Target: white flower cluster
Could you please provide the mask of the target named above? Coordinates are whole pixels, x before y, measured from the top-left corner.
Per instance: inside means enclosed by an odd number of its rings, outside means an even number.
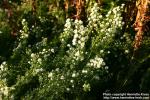
[[[4,61],[0,66],[0,78],[2,78],[4,74],[7,70],[7,63]]]
[[[43,71],[43,68],[41,68],[42,61],[42,57],[41,59],[40,56],[37,54],[32,53],[31,56],[31,60],[27,62],[32,66],[33,66],[33,68],[36,74]]]
[[[21,37],[21,39],[28,38],[28,33],[29,27],[28,29],[28,24],[25,19],[22,20],[23,30],[20,30],[21,35],[20,39]]]
[[[5,67],[7,64],[5,61],[1,63],[3,64],[0,65],[0,71],[4,71],[8,69]]]
[[[38,52],[37,54],[33,53],[32,52],[30,56],[31,60],[28,61],[29,64],[34,67],[34,70],[36,74],[40,72],[43,72],[44,70],[42,67],[42,62],[46,60],[47,60],[51,53],[55,53],[55,52],[54,48],[49,49],[43,48],[42,51]]]
[[[123,11],[123,7],[124,5],[120,6],[115,7],[108,12],[105,17],[99,18],[99,19],[96,17],[94,18],[97,18],[97,23],[95,22],[94,24],[96,25],[92,25],[98,34],[96,35],[92,41],[92,47],[96,47],[100,45],[103,45],[101,46],[109,44],[113,39],[114,36],[116,36],[114,35],[120,31],[118,30],[123,28],[121,27],[125,24],[124,23],[122,20],[123,18],[121,16],[121,12]],[[99,9],[96,7],[97,5],[96,3],[93,8],[93,9],[97,9],[95,8]],[[92,24],[93,20],[92,18],[88,21],[91,22]],[[94,12],[96,13],[97,10],[92,10],[94,11],[92,12],[96,11]],[[99,13],[99,16],[101,16],[100,12],[98,12],[97,13]],[[93,14],[92,16],[97,16]],[[90,25],[90,24],[89,22],[89,27]]]
[[[89,83],[84,83],[83,85],[83,89],[85,92],[89,92],[91,89],[91,87]]]
[[[121,26],[125,23],[123,22],[122,21],[123,18],[121,17],[121,13],[123,10],[124,4],[123,4],[120,6],[115,7],[107,13],[106,18],[107,16],[106,21],[110,23],[111,24],[108,24],[109,25],[111,25],[111,27],[115,28],[119,28],[117,27],[121,28]],[[106,26],[107,24],[106,22]],[[111,29],[110,30],[111,32]]]
[[[55,49],[53,48],[45,49],[44,47],[43,50],[39,52],[39,55],[43,57],[45,61],[48,57],[49,57],[51,53],[55,53]]]
[[[97,3],[95,3],[91,9],[90,14],[88,18],[89,23],[88,26],[92,28],[93,27],[97,27],[97,22],[98,22],[103,18],[101,14],[99,13],[100,9],[101,8],[99,8]]]
[[[41,72],[43,72],[43,68],[38,68],[36,69],[35,70],[36,74],[37,74]]]
[[[42,58],[39,58],[41,57],[37,54],[32,53],[31,56],[31,64],[39,64],[39,66],[42,62]]]
[[[9,91],[9,87],[5,87],[7,86],[0,88],[0,93],[5,94],[3,95],[8,96]]]
[[[75,22],[75,28],[73,32],[74,32],[74,36],[72,41],[72,45],[76,46],[74,45],[80,45],[81,48],[84,48],[85,44],[86,40],[87,42],[88,37],[86,33],[87,32],[87,28],[83,26],[83,22],[80,20],[75,20],[74,24]]]
[[[75,20],[74,23],[74,29],[72,34],[73,34],[72,44],[70,44],[72,45],[68,44],[69,48],[70,49],[66,52],[72,56],[74,61],[82,61],[84,58],[84,51],[83,53],[85,45],[85,44],[88,39],[88,35],[87,31],[88,31],[86,27],[83,26],[83,22],[80,20]]]
[[[61,34],[60,39],[61,37],[61,42],[65,42],[72,34],[73,31],[72,26],[73,23],[71,18],[70,20],[69,17],[66,21],[65,25],[63,26],[65,26],[63,34]]]
[[[53,72],[49,72],[51,73],[48,73],[48,79],[49,77],[52,81],[53,77]]]
[[[3,86],[1,87],[0,85],[0,100],[1,98],[2,93],[5,97],[8,97],[9,95],[9,99],[14,100],[14,96],[9,94],[11,90],[14,90],[16,88],[12,87]]]
[[[102,68],[100,67],[105,66],[105,62],[104,62],[103,58],[101,58],[97,56],[93,59],[90,59],[89,63],[87,63],[87,66],[97,68]]]

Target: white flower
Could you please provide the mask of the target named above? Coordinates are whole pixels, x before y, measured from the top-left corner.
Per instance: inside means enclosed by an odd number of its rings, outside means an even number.
[[[61,39],[62,42],[64,42],[64,39]]]
[[[81,44],[81,40],[78,40],[78,44]]]
[[[78,22],[77,18],[74,22],[74,23],[78,23]]]
[[[52,78],[53,77],[53,73],[51,71],[48,75],[49,78]]]
[[[70,88],[66,88],[67,91],[70,91]]]
[[[84,42],[85,41],[85,37],[82,37],[81,40],[82,41]]]
[[[0,70],[3,71],[4,69],[4,67],[1,63]]]
[[[28,61],[29,64],[32,64],[30,63],[32,62]]]
[[[71,47],[71,45],[69,44],[67,44],[67,47]]]
[[[82,70],[82,73],[87,73],[87,70]]]
[[[45,50],[47,49],[43,49],[43,52],[47,51]]]
[[[78,30],[76,28],[74,31],[75,34],[78,34]]]
[[[75,80],[70,80],[71,83],[75,82],[73,81]]]
[[[103,61],[103,59],[101,58],[97,58],[98,62],[102,63]]]
[[[59,70],[59,68],[54,69],[58,72]]]
[[[1,63],[4,65],[6,65],[6,61],[5,61]]]
[[[81,46],[82,49],[85,45],[85,43],[82,43],[80,44]]]
[[[104,53],[104,50],[100,50],[100,53]]]
[[[6,96],[8,96],[8,91],[9,93],[8,89],[10,89],[8,87],[4,87],[3,90],[3,94]]]
[[[72,45],[76,45],[76,39],[73,39],[72,41]]]
[[[33,58],[36,56],[33,52],[31,55],[32,59]]]
[[[90,61],[87,65],[87,66],[91,66],[92,67],[93,66],[95,68],[100,68],[100,67],[105,65],[105,63],[103,59],[98,57],[97,55],[94,59],[90,59]],[[89,63],[90,63],[90,64],[89,65]]]
[[[80,56],[80,52],[78,50],[75,54],[76,57]]]
[[[63,75],[59,78],[62,80],[64,80],[64,76]]]
[[[72,77],[76,77],[76,74],[74,73],[73,72]]]
[[[125,53],[129,53],[129,50],[125,50]]]
[[[79,19],[79,24],[82,25],[84,23],[80,20]]]
[[[43,68],[39,68],[41,69],[36,69],[35,72],[38,73],[43,71]]]
[[[91,90],[90,84],[88,83],[84,83],[83,88],[84,91],[87,92]]]
[[[27,20],[24,19],[22,19],[22,23],[23,23]]]
[[[40,58],[38,58],[38,62],[41,64],[42,63],[42,59]]]
[[[115,8],[112,10],[114,14],[115,12],[116,14],[117,10]]]
[[[60,84],[55,84],[58,86],[60,86]]]
[[[54,53],[54,49],[52,47],[51,52]]]
[[[68,18],[66,21],[66,23],[70,22],[72,20]]]
[[[99,18],[102,18],[104,16],[100,15]]]

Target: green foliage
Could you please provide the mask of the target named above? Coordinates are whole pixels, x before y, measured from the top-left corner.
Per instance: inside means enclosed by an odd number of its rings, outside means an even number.
[[[4,10],[0,10],[0,26],[0,37],[0,49],[0,60],[0,99],[29,100],[42,100],[40,99],[49,100],[72,100],[76,99],[83,100],[88,98],[94,100],[99,99],[103,92],[150,92],[150,87],[149,86],[150,80],[147,78],[150,76],[149,65],[149,57],[150,59],[149,50],[149,37],[145,36],[141,47],[133,56],[133,49],[132,45],[135,32],[131,29],[129,27],[127,32],[123,14],[125,5],[118,0],[111,1],[107,0],[104,3],[105,7],[100,7],[94,0],[85,4],[87,16],[84,16],[88,19],[83,21],[69,18],[65,19],[65,12],[63,8],[63,0],[49,0],[47,1],[37,0],[36,5],[36,15],[32,11],[31,1],[25,1],[20,4],[13,2],[15,6],[14,10],[17,19],[14,17],[8,21],[13,21],[14,24],[7,23],[6,13]],[[13,28],[16,24],[17,28],[16,36],[11,35]],[[129,35],[131,31],[133,34]]]

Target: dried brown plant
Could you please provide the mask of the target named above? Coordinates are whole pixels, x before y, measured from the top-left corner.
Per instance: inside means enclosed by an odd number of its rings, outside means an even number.
[[[85,0],[66,0],[65,3],[65,11],[67,12],[69,8],[70,7],[74,7],[76,10],[76,14],[71,14],[74,15],[69,17],[76,19],[81,19],[81,15],[83,11],[83,9],[85,5]]]
[[[135,24],[134,22],[135,31],[137,31],[136,36],[135,34],[134,47],[134,51],[136,51],[139,47],[141,44],[143,35],[146,29],[146,24],[150,18],[149,14],[148,16],[147,14],[149,9],[148,10],[148,5],[150,1],[148,0],[138,0],[137,2],[137,6],[136,4],[138,11],[136,17]]]

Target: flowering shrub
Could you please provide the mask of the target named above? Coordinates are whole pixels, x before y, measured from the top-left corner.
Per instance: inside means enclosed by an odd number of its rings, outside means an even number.
[[[28,40],[32,34],[28,26],[28,22],[23,18],[22,23],[23,28],[20,32],[20,37],[18,38],[19,42],[18,46],[13,50],[14,52],[12,58],[13,61],[20,56],[20,59],[12,64],[8,62],[3,62],[1,65],[1,77],[3,84],[4,82],[7,88],[9,88],[9,92],[6,88],[4,91],[2,86],[1,91],[4,98],[11,98],[18,99],[23,97],[27,99],[48,98],[52,99],[71,98],[83,98],[94,89],[96,85],[100,86],[103,84],[98,81],[105,79],[104,75],[107,75],[109,67],[107,65],[104,60],[105,56],[111,52],[107,51],[108,47],[114,40],[115,35],[122,29],[123,24],[121,14],[123,6],[114,7],[114,8],[110,10],[106,16],[101,15],[100,9],[96,3],[95,3],[88,16],[88,24],[84,26],[82,20],[77,20],[67,19],[64,27],[64,31],[60,35],[58,42],[61,45],[57,45],[52,40],[48,42],[48,39],[43,37],[42,40],[33,45],[29,44]],[[94,85],[93,81],[99,82]],[[12,80],[10,75],[14,75]],[[31,28],[39,28],[37,26]],[[10,85],[7,87],[6,84]]]
[[[132,55],[132,37],[124,30],[125,24],[122,16],[124,12],[124,4],[117,6],[112,6],[109,10],[104,12],[102,8],[101,9],[97,3],[91,3],[91,9],[87,10],[87,21],[83,22],[82,20],[76,19],[67,18],[63,28],[61,26],[63,22],[59,23],[60,20],[49,16],[42,16],[43,13],[36,16],[31,16],[24,15],[20,26],[22,27],[20,30],[14,45],[11,55],[8,59],[2,59],[2,63],[0,65],[0,98],[5,99],[10,99],[14,100],[21,99],[34,100],[34,99],[38,100],[43,99],[48,100],[63,99],[68,100],[77,99],[81,100],[87,98],[94,100],[99,99],[102,93],[107,92],[122,91],[128,89],[124,85],[129,78],[133,76],[130,71],[130,66],[135,72],[136,70],[135,66],[139,66],[140,64]],[[146,83],[146,87],[149,81],[147,81],[143,79],[140,86],[141,89],[146,90],[144,86]],[[146,80],[149,75],[150,74],[145,74],[145,76]],[[58,15],[55,12],[54,15]],[[36,22],[32,22],[33,19]],[[55,18],[59,18],[58,16]]]

